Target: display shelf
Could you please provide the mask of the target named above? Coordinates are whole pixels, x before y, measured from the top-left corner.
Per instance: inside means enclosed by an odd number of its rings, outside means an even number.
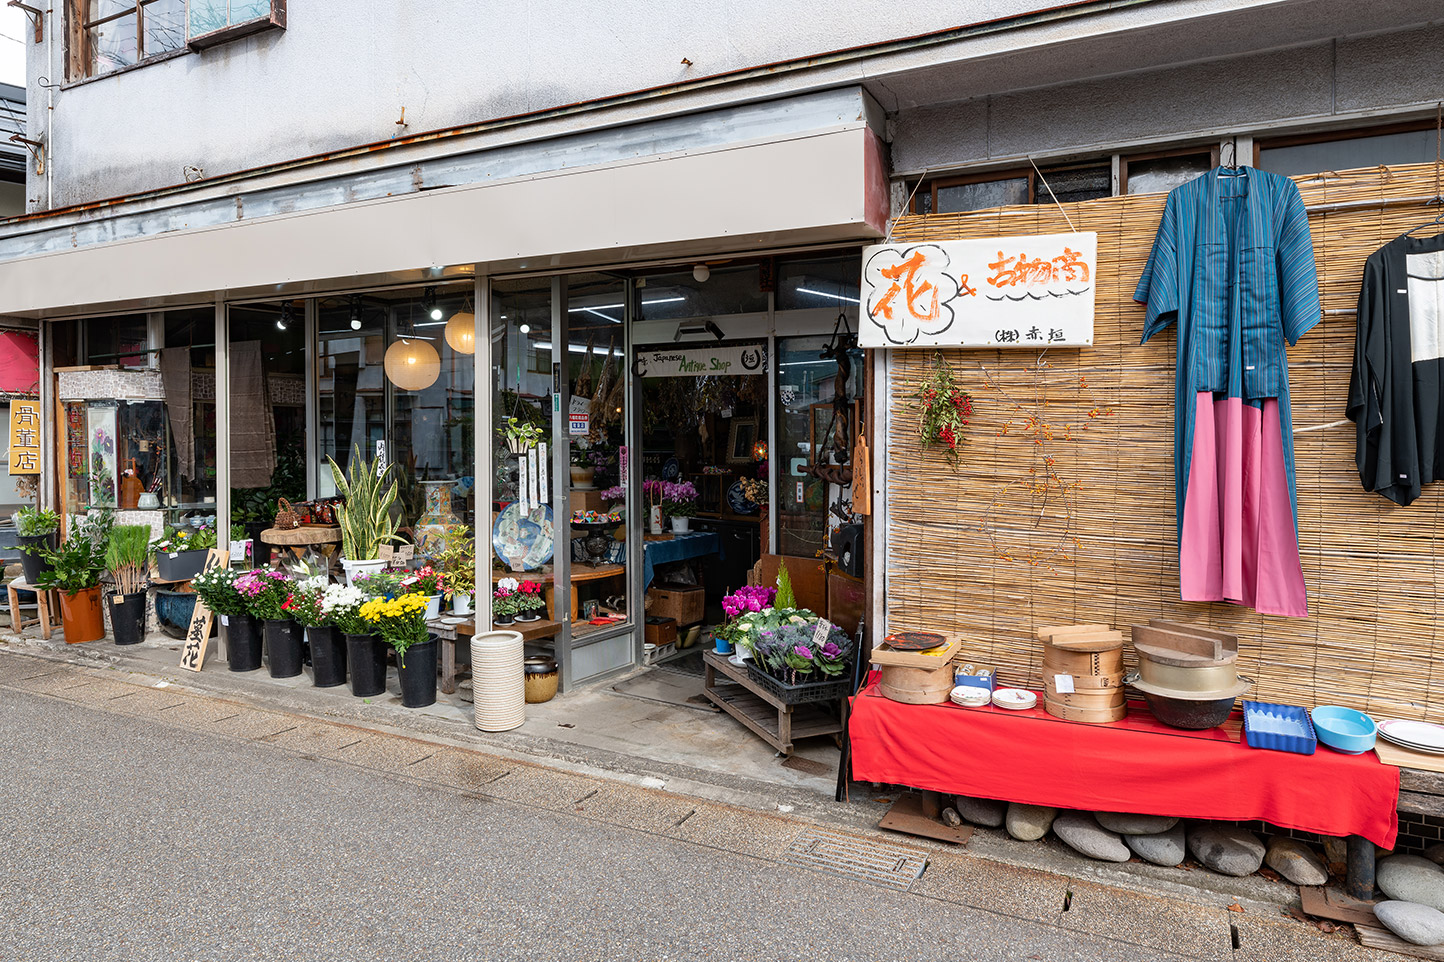
[[[789,705],[757,685],[745,668],[734,664],[714,651],[704,652],[704,695],[715,705],[732,716],[782,754],[791,756],[796,739],[829,735],[836,737],[846,729],[846,700],[839,699],[840,711],[835,715],[819,703]],[[719,683],[717,677],[719,673],[729,680]]]

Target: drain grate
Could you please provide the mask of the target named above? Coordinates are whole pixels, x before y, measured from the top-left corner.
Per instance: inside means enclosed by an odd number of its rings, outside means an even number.
[[[921,877],[928,864],[927,854],[922,850],[835,833],[818,831],[806,833],[795,840],[784,855],[784,860],[794,865],[904,890]]]

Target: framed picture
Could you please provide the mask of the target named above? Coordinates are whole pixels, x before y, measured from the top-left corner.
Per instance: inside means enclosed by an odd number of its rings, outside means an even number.
[[[750,419],[735,419],[731,421],[728,445],[728,463],[749,463],[752,459],[753,446],[757,440],[758,422],[754,417]]]

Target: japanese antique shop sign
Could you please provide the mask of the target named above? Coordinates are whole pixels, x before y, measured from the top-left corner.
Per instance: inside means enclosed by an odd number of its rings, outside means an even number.
[[[11,401],[11,422],[9,456],[9,474],[14,475],[39,474],[41,470],[40,419],[40,405],[38,401],[18,401]]]
[[[730,347],[720,346],[689,346],[666,350],[639,350],[633,372],[640,377],[698,377],[712,375],[761,374],[767,372],[767,353],[764,345],[749,345]]]
[[[1090,345],[1093,337],[1097,235],[1094,231],[1073,233],[872,246],[863,250],[862,311],[859,340],[862,347],[952,346],[1033,348]]]

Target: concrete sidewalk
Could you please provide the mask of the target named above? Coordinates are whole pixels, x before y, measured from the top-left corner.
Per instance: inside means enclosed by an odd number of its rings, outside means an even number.
[[[1283,917],[1298,895],[1293,887],[1257,876],[1241,879],[1135,863],[1116,865],[1083,859],[1055,840],[1021,844],[1000,831],[979,830],[965,849],[955,849],[876,830],[876,822],[894,795],[855,785],[849,802],[833,802],[837,749],[822,740],[808,758],[824,772],[797,771],[728,716],[618,695],[607,684],[528,707],[528,723],[515,732],[488,735],[473,728],[465,691],[421,712],[402,708],[394,693],[374,699],[354,699],[347,688],[315,690],[307,677],[274,681],[263,671],[235,675],[213,660],[200,675],[176,669],[179,644],[167,638],[124,649],[107,642],[76,646],[10,635],[0,637],[4,678],[31,677],[23,688],[91,704],[87,689],[104,690],[116,709],[172,725],[176,706],[157,704],[156,692],[173,701],[222,703],[235,717],[266,717],[268,730],[257,737],[273,739],[286,729],[285,741],[312,737],[288,734],[328,726],[371,737],[402,738],[447,752],[460,752],[544,770],[618,791],[651,791],[692,804],[719,804],[733,811],[921,847],[933,854],[932,879],[947,877],[950,865],[965,866],[970,879],[987,872],[998,877],[990,892],[1016,892],[1021,884],[1038,913],[1058,914],[1121,890],[1157,899],[1182,919],[1213,933],[1220,923],[1231,947],[1234,926],[1242,935],[1257,928],[1256,938],[1313,947],[1309,959],[1336,951],[1360,951],[1350,938],[1326,937],[1309,925]],[[692,754],[703,737],[725,743],[727,752]],[[746,764],[727,771],[733,755],[746,758]],[[658,801],[663,812],[682,803]]]

